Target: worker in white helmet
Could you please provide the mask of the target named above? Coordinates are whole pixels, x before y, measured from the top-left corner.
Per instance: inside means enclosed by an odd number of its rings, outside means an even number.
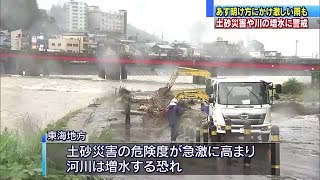
[[[174,100],[173,98],[167,108],[167,118],[169,122],[169,125],[171,129],[171,142],[175,142],[178,135],[178,129],[180,118],[183,112],[181,107],[179,106],[178,101],[178,100],[174,98]]]

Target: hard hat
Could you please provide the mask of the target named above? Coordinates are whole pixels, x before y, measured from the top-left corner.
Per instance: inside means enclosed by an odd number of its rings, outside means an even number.
[[[171,103],[178,103],[178,100],[175,98],[171,100]]]
[[[176,104],[178,104],[178,100],[175,98],[173,99],[172,99],[168,106],[178,105]]]

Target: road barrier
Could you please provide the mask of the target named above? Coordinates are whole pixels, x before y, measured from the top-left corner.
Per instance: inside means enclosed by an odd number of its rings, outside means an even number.
[[[196,138],[196,142],[200,142],[201,140],[200,136],[201,132],[200,131],[200,127],[196,127],[196,134],[195,132]]]
[[[204,123],[206,124],[203,124],[203,142],[206,143],[208,142],[208,136],[209,138],[208,134],[209,130],[208,129],[208,123]]]
[[[210,138],[211,142],[217,142],[217,128],[213,123],[209,128]]]
[[[244,127],[244,138],[245,142],[251,142],[251,123],[249,121],[245,121],[244,125],[243,129]],[[247,157],[249,155],[245,154],[244,161],[243,160],[244,167],[249,167],[251,164],[251,158]]]
[[[218,142],[217,126],[212,122],[202,124],[204,123],[199,122],[195,129],[188,125],[184,127],[184,138],[185,142],[195,142],[199,143],[202,141],[202,143],[208,143],[210,138],[210,142],[215,143],[213,142]],[[270,153],[269,160],[271,159],[271,175],[280,176],[280,141],[279,126],[272,126],[271,131],[271,143],[270,147],[268,151]],[[250,121],[245,121],[243,128],[244,138],[244,144],[249,146],[253,142],[252,137],[252,127]],[[244,168],[252,166],[252,160],[249,156],[249,152],[244,154],[243,161]],[[226,132],[226,136],[231,134],[231,120],[226,120],[226,124],[225,128]],[[232,163],[231,159],[227,159],[226,162],[230,166]],[[201,135],[202,137],[203,139],[201,139]],[[244,171],[248,171],[248,169]]]
[[[229,118],[228,117],[225,121],[225,134],[222,136],[219,137],[224,139],[223,140],[221,139],[218,141],[230,141],[230,140],[232,137],[232,132],[231,123],[231,119]]]
[[[230,119],[226,119],[225,123],[225,127],[226,135],[230,135],[231,133],[231,120]]]
[[[189,140],[190,142],[194,142],[195,138],[195,130],[193,128],[189,128]]]
[[[185,126],[184,129],[184,134],[185,142],[189,142],[189,137],[190,131],[188,126]]]
[[[129,143],[130,139],[130,129],[131,123],[130,116],[131,112],[130,112],[131,110],[130,105],[130,101],[128,98],[125,103],[125,135],[126,141],[128,141]]]
[[[271,148],[271,174],[276,176],[280,176],[280,138],[279,127],[274,125],[271,129],[271,143],[272,141]]]

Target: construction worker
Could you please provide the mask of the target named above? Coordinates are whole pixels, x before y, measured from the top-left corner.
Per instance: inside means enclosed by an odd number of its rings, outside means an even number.
[[[179,100],[175,99],[176,98],[172,99],[170,103],[167,107],[167,117],[169,124],[169,125],[171,129],[171,141],[172,143],[175,142],[178,135],[178,131],[180,118],[183,112],[181,107],[179,106],[178,101]]]
[[[208,116],[209,114],[209,103],[205,102],[203,104],[204,108],[203,106],[203,110]]]

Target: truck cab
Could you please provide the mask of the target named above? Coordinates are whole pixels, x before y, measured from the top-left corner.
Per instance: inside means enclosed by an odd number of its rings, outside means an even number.
[[[206,92],[209,97],[209,112],[207,121],[213,121],[213,123],[217,128],[218,137],[226,133],[225,128],[227,118],[231,124],[231,133],[240,136],[244,134],[244,130],[243,128],[245,121],[249,121],[251,125],[251,132],[253,136],[260,137],[262,141],[266,142],[269,141],[269,137],[272,125],[271,122],[271,106],[274,92],[273,84],[269,82],[253,80],[245,80],[218,78],[213,78],[207,81]],[[281,93],[281,86],[277,85],[277,93]]]

